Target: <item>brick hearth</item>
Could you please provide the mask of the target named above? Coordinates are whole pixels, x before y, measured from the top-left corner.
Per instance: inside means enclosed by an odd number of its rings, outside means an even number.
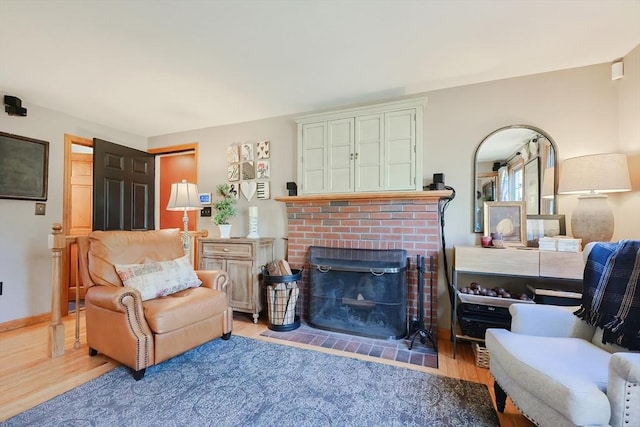
[[[429,267],[428,256],[434,256],[434,276],[433,305],[429,303],[428,287],[429,273],[425,273],[425,319],[428,326],[431,309],[435,323],[437,316],[437,271],[440,236],[438,203],[440,199],[450,197],[450,191],[427,191],[425,192],[401,192],[338,194],[280,197],[275,200],[286,203],[288,223],[288,261],[293,269],[304,268],[298,309],[303,319],[307,321],[308,307],[309,246],[316,246],[365,249],[405,249],[411,260],[411,269],[409,273],[408,304],[410,315],[417,315],[417,280],[415,256],[419,254],[426,257],[427,271]],[[433,332],[437,331],[437,325],[433,324]]]

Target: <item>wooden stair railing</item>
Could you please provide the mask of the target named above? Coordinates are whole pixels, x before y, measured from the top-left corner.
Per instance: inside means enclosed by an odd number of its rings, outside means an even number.
[[[51,278],[52,282],[51,321],[49,328],[48,343],[48,354],[51,358],[55,358],[64,354],[64,342],[65,338],[64,325],[61,320],[61,301],[62,279],[63,270],[62,265],[62,252],[65,248],[65,238],[62,232],[62,225],[58,223],[54,223],[52,227],[52,233],[49,235],[48,246],[52,253],[52,274]]]

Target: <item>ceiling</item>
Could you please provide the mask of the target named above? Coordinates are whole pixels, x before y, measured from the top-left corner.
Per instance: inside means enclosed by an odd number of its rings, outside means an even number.
[[[139,135],[150,136],[386,99],[443,88],[609,62],[624,56],[640,43],[640,0],[413,0],[283,0],[223,1],[168,0],[20,1],[0,0],[0,93],[21,97],[24,106],[37,105]]]

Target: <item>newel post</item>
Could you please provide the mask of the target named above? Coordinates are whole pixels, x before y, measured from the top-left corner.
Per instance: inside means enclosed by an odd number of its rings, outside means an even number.
[[[61,293],[62,279],[61,275],[62,271],[62,253],[65,247],[65,237],[62,232],[62,225],[58,223],[54,223],[52,227],[52,232],[48,237],[48,246],[52,253],[52,270],[51,277],[52,289],[51,312],[51,322],[49,327],[48,354],[51,358],[55,358],[64,354],[64,344],[65,338],[64,325],[61,320]]]

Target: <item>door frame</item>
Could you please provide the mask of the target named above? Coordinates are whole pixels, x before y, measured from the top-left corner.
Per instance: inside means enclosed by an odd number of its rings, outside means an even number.
[[[72,162],[71,158],[72,148],[73,144],[89,147],[93,147],[93,140],[86,138],[64,133],[64,166],[63,189],[63,233],[67,236],[70,229],[71,221],[71,193],[70,189],[71,183]],[[70,256],[71,252],[70,245],[75,242],[75,239],[66,239],[65,248],[62,255],[62,261],[63,265],[62,272],[61,301],[61,316],[68,316],[68,298],[69,294],[68,289],[71,272],[70,271]],[[76,306],[76,311],[80,308]]]
[[[160,164],[160,155],[173,154],[185,152],[194,152],[196,182],[198,177],[198,142],[192,142],[178,145],[154,148],[146,150],[150,153],[156,155],[156,183],[155,187],[156,195],[155,201],[156,222],[158,228],[160,224],[159,211],[164,208],[160,206],[160,181],[159,183],[161,173]],[[190,257],[192,261],[192,265],[197,266],[199,262],[199,257],[197,241],[199,231],[196,225],[194,240],[196,243],[191,245]]]
[[[159,178],[161,173],[159,156],[168,154],[172,154],[193,151],[195,160],[196,173],[196,177],[198,177],[198,142],[192,142],[178,145],[154,148],[146,150],[150,153],[156,155],[156,196],[155,201],[156,199],[156,223],[159,228],[159,215],[160,209],[164,209],[159,205],[160,201],[159,192],[160,194]],[[196,226],[196,231],[198,231]]]

